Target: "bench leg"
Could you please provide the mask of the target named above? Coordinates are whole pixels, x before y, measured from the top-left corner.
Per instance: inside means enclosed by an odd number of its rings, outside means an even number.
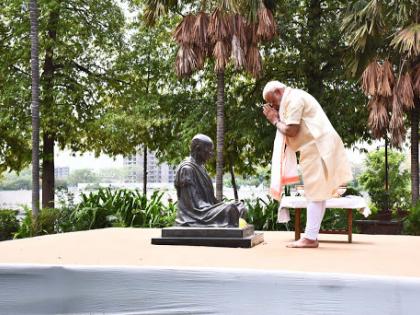
[[[352,228],[353,214],[352,209],[347,209],[347,213],[348,219],[347,217],[348,223],[347,221],[348,238],[348,242],[351,243],[352,243]]]
[[[300,232],[301,220],[301,209],[297,208],[296,210],[295,208],[295,240],[299,240],[300,238],[301,230]]]

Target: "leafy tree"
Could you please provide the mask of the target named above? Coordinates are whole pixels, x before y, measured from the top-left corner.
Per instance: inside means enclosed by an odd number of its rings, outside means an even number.
[[[360,93],[355,81],[347,81],[344,75],[345,69],[342,61],[346,47],[339,29],[340,23],[336,17],[345,10],[346,1],[325,1],[321,7],[315,22],[311,22],[312,33],[308,33],[308,19],[318,8],[309,6],[307,1],[292,1],[278,4],[276,15],[282,37],[261,45],[261,52],[264,59],[262,77],[256,80],[245,73],[236,71],[232,65],[227,65],[224,72],[225,80],[225,144],[224,148],[225,172],[232,166],[236,174],[253,175],[258,173],[257,165],[266,166],[270,164],[274,132],[256,105],[261,103],[261,93],[265,83],[269,80],[277,79],[293,86],[306,89],[317,97],[333,124],[348,146],[362,139],[366,140],[370,139],[366,125],[367,114],[364,108],[364,97]],[[133,69],[129,76],[134,76],[138,81],[129,79],[131,92],[123,93],[127,95],[136,95],[132,101],[120,101],[121,104],[131,104],[125,107],[126,115],[121,113],[120,124],[108,130],[129,134],[132,140],[146,129],[150,136],[149,146],[160,158],[175,164],[188,154],[190,139],[198,132],[205,133],[216,140],[216,108],[212,105],[216,100],[217,83],[214,78],[212,61],[205,63],[202,71],[195,72],[193,76],[179,81],[175,75],[173,67],[175,60],[176,48],[171,40],[171,31],[179,20],[177,16],[169,14],[167,18],[159,20],[155,28],[150,29],[153,38],[159,39],[152,46],[145,45],[145,41],[139,41],[135,51],[141,52],[149,47],[157,51],[158,59],[153,52],[150,57],[155,60],[152,73],[158,73],[159,81],[157,90],[152,89],[149,97],[144,97],[145,72],[128,58],[123,64],[131,64]],[[139,24],[137,38],[142,38],[147,30]],[[138,53],[138,60],[145,59],[145,53]],[[213,160],[210,166],[211,172],[216,168]],[[307,73],[307,67],[312,67],[312,76]],[[311,50],[307,49],[308,43],[315,47]],[[317,86],[310,85],[316,81]]]
[[[104,108],[109,103],[109,98],[123,83],[115,80],[112,67],[116,56],[123,50],[123,38],[124,16],[116,1],[112,0],[93,1],[73,0],[66,1],[42,0],[39,3],[40,16],[39,21],[41,74],[40,79],[40,101],[42,149],[42,199],[43,207],[54,207],[54,146],[56,142],[61,148],[68,147],[76,152],[104,148],[101,143],[89,137],[93,122],[100,118]],[[1,3],[0,20],[0,40],[6,47],[0,61],[0,67],[3,71],[2,90],[0,94],[0,121],[5,124],[13,111],[20,111],[13,122],[21,136],[16,143],[5,142],[8,146],[19,144],[28,133],[30,112],[28,106],[30,97],[29,52],[29,16],[22,7],[22,1],[10,0]],[[16,169],[26,164],[27,155],[17,155],[21,160],[12,164]],[[14,152],[21,148],[13,148]]]
[[[68,179],[68,183],[71,185],[76,185],[79,183],[98,183],[99,181],[99,177],[93,170],[89,169],[76,169],[78,170],[73,170],[70,174]]]
[[[419,159],[418,154],[419,128],[420,84],[420,14],[418,1],[413,0],[380,1],[376,0],[354,0],[348,5],[348,9],[343,17],[342,31],[346,34],[351,48],[348,59],[348,70],[354,76],[362,76],[362,90],[369,98],[369,125],[372,130],[372,134],[377,138],[390,136],[392,145],[399,147],[405,138],[404,112],[409,113],[411,128],[411,153],[412,201],[415,205],[419,195]]]
[[[160,108],[160,95],[171,90],[173,79],[173,59],[172,55],[175,51],[175,46],[171,44],[169,27],[174,26],[173,21],[162,21],[161,27],[150,29],[136,19],[127,25],[127,48],[116,60],[115,72],[124,84],[119,92],[111,96],[111,106],[107,107],[104,113],[103,119],[96,121],[93,130],[92,139],[99,139],[105,148],[107,153],[128,155],[133,154],[142,146],[144,154],[144,182],[143,193],[145,193],[147,181],[147,149],[154,150],[159,147],[155,128],[164,128],[167,118],[162,115]],[[100,147],[96,153],[100,153]]]
[[[178,51],[175,65],[177,74],[181,76],[189,76],[195,71],[203,68],[207,57],[214,56],[214,68],[217,78],[217,109],[216,113],[217,121],[216,149],[217,153],[216,160],[216,198],[222,200],[223,194],[224,152],[225,130],[225,70],[231,56],[237,69],[244,68],[255,76],[259,76],[261,71],[261,58],[258,47],[258,42],[273,39],[276,34],[276,25],[272,12],[274,5],[273,1],[218,1],[214,2],[200,1],[191,1],[183,6],[176,1],[165,2],[158,0],[146,0],[145,19],[151,25],[166,11],[189,11],[174,31],[174,38],[180,46]]]
[[[99,182],[123,182],[128,174],[129,174],[129,169],[127,168],[103,168],[105,169],[101,169],[97,172],[97,176],[99,180]]]
[[[264,83],[271,79],[276,78],[294,87],[301,88],[314,96],[319,102],[346,145],[349,146],[360,140],[368,140],[370,136],[363,120],[366,116],[363,106],[364,98],[359,94],[356,81],[345,77],[345,68],[343,61],[347,46],[339,29],[341,24],[337,17],[341,15],[347,7],[348,1],[336,0],[323,1],[319,0],[292,0],[279,4],[276,12],[279,23],[282,30],[280,40],[267,45],[266,50],[262,53],[265,57],[264,77],[256,91],[260,94]]]
[[[97,154],[102,152],[113,155],[134,153],[137,147],[142,144],[155,151],[160,159],[176,164],[187,155],[192,135],[201,132],[217,139],[216,104],[217,81],[214,76],[214,59],[206,62],[203,69],[182,80],[177,79],[174,67],[178,47],[171,38],[173,30],[180,21],[180,15],[170,13],[158,21],[155,28],[149,28],[137,20],[127,28],[126,45],[122,44],[121,25],[113,31],[107,31],[94,41],[95,47],[85,49],[88,38],[93,39],[98,29],[83,33],[88,22],[96,25],[103,9],[107,11],[102,19],[105,28],[111,29],[110,21],[123,21],[117,13],[112,20],[109,16],[113,6],[107,10],[90,3],[83,8],[84,14],[100,12],[86,20],[81,12],[77,13],[80,19],[74,23],[72,14],[60,15],[59,25],[66,25],[58,30],[54,56],[58,66],[54,71],[55,105],[43,115],[47,120],[42,122],[41,128],[56,131],[58,145],[78,151],[92,150]],[[235,174],[254,175],[259,172],[257,166],[269,167],[274,133],[257,106],[262,101],[261,92],[267,80],[277,79],[295,87],[304,88],[317,97],[335,127],[348,146],[360,139],[369,139],[365,123],[367,116],[363,108],[364,99],[354,82],[345,80],[342,59],[345,45],[339,30],[336,16],[345,9],[346,1],[301,1],[279,2],[274,16],[282,36],[259,46],[264,63],[261,77],[256,79],[246,73],[237,71],[231,63],[224,68],[225,105],[224,171],[233,170]],[[0,162],[8,160],[2,164],[19,169],[30,160],[30,153],[19,149],[28,146],[30,135],[30,112],[27,105],[30,101],[28,67],[29,54],[22,57],[17,47],[29,46],[29,41],[24,38],[30,28],[16,3],[8,10],[7,19],[16,18],[9,24],[2,24],[5,19],[0,19],[0,36],[15,36],[16,43],[5,49],[0,46],[5,58],[0,61],[0,66],[6,76],[0,77],[1,94],[0,99],[0,126],[14,126],[9,128],[0,128],[0,153]],[[45,40],[47,21],[43,15],[41,26],[41,60],[45,59]],[[75,65],[72,60],[90,70],[90,74]],[[209,168],[213,173],[216,164],[213,160]],[[141,7],[147,1],[135,1]],[[69,5],[77,3],[70,0]]]
[[[27,168],[18,174],[14,172],[6,174],[0,179],[0,190],[30,190],[32,187],[32,180],[31,169]]]
[[[378,209],[386,209],[386,201],[388,198],[390,209],[405,208],[409,203],[409,193],[410,175],[408,171],[401,168],[404,161],[404,155],[396,151],[390,151],[388,155],[389,165],[389,182],[391,183],[388,197],[384,187],[385,167],[385,163],[384,149],[380,149],[369,153],[365,161],[365,169],[359,178],[360,183],[364,189],[368,192],[372,202],[375,204]]]
[[[31,160],[31,143],[30,120],[28,119],[31,114],[30,108],[22,105],[30,104],[31,100],[31,94],[27,92],[30,88],[29,62],[31,50],[28,34],[29,34],[29,23],[25,24],[25,34],[27,37],[26,45],[22,45],[19,54],[12,50],[11,40],[18,41],[20,40],[19,36],[14,37],[15,34],[12,33],[5,17],[5,13],[8,6],[4,1],[0,5],[0,70],[2,74],[0,77],[0,174],[8,170],[20,170],[27,166]],[[21,69],[12,62],[16,60],[23,55],[27,62],[24,69]],[[26,121],[25,128],[22,128],[22,121]],[[16,15],[15,19],[20,19]]]
[[[364,109],[364,98],[359,92],[356,82],[345,78],[345,68],[342,62],[345,52],[345,43],[339,30],[340,22],[336,17],[346,9],[346,1],[319,1],[288,1],[278,4],[276,11],[276,16],[281,32],[281,37],[262,46],[262,54],[264,58],[263,76],[257,80],[247,77],[237,75],[231,71],[235,79],[227,79],[226,125],[228,126],[226,131],[227,155],[231,156],[237,172],[244,174],[254,174],[256,165],[268,165],[271,160],[272,145],[275,135],[273,128],[269,128],[267,123],[259,108],[255,105],[261,103],[261,93],[266,81],[276,79],[294,87],[305,89],[317,98],[334,126],[348,147],[360,140],[369,140],[370,138],[365,122],[367,115]]]

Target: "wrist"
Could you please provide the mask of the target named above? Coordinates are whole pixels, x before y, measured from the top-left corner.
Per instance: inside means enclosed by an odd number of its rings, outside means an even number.
[[[275,124],[274,126],[275,126],[277,130],[284,134],[285,134],[285,132],[283,124],[279,119]]]

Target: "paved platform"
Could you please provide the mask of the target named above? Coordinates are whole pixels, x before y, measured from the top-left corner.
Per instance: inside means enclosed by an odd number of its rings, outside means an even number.
[[[308,272],[317,272],[406,277],[420,278],[420,237],[406,236],[363,235],[355,234],[352,243],[348,243],[344,235],[320,235],[320,247],[316,249],[289,249],[284,246],[294,239],[294,232],[264,232],[264,243],[250,249],[236,248],[228,248],[151,245],[151,238],[160,236],[160,229],[114,228],[104,229],[43,236],[18,240],[0,242],[0,264],[34,264],[57,265],[93,265],[112,266],[119,265],[142,266],[180,267],[238,268],[264,270],[274,270]]]

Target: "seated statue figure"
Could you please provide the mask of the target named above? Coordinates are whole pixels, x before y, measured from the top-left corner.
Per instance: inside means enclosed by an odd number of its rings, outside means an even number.
[[[238,227],[240,218],[245,212],[244,204],[237,202],[228,203],[218,202],[214,195],[214,191],[212,181],[204,166],[205,162],[209,160],[213,154],[213,141],[207,136],[202,134],[198,134],[192,138],[191,147],[191,155],[179,165],[176,173],[175,184],[178,200],[178,205],[176,223],[178,226],[201,227]]]

